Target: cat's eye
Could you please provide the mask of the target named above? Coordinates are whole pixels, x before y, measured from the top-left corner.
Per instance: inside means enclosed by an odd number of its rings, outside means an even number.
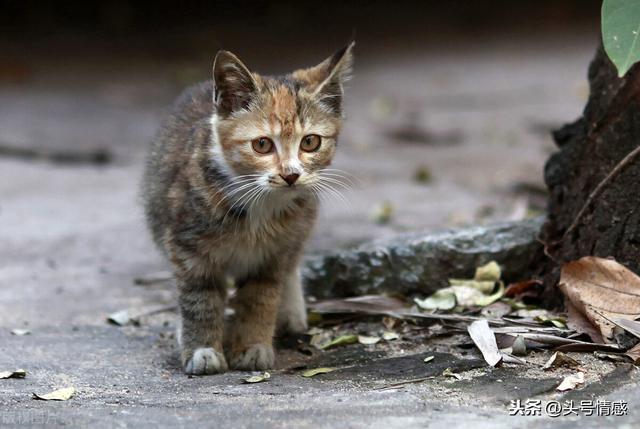
[[[300,145],[301,150],[308,152],[312,152],[316,151],[320,147],[321,141],[321,137],[315,134],[311,134],[304,137],[303,138]]]
[[[252,147],[255,152],[262,154],[266,154],[272,151],[274,147],[273,141],[266,137],[262,137],[252,140]]]

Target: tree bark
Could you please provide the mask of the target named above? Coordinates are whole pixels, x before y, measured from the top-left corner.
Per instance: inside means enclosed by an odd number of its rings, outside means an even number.
[[[545,167],[545,181],[549,190],[548,219],[543,228],[542,235],[546,253],[551,260],[545,276],[547,305],[559,305],[561,296],[556,287],[559,276],[559,269],[563,263],[589,255],[604,257],[612,257],[636,273],[640,273],[640,155],[640,71],[636,64],[623,79],[618,77],[614,67],[600,46],[589,68],[590,97],[581,118],[574,122],[566,125],[554,133],[554,139],[560,150],[551,156]]]

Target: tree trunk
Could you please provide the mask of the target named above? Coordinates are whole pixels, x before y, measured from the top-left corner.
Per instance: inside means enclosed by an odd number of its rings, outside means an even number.
[[[560,150],[549,158],[545,167],[545,180],[550,192],[548,208],[548,218],[542,232],[546,252],[552,261],[545,277],[547,304],[554,305],[560,304],[560,294],[555,287],[559,277],[559,268],[563,263],[588,255],[613,258],[635,272],[640,274],[640,156],[640,74],[637,64],[622,78],[618,78],[615,67],[600,47],[589,69],[590,96],[581,118],[555,132],[554,139]]]

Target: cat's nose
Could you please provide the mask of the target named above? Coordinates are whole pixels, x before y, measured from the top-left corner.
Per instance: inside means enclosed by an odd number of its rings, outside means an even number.
[[[290,186],[292,186],[297,180],[300,176],[299,174],[291,174],[287,175],[280,175],[286,183]]]

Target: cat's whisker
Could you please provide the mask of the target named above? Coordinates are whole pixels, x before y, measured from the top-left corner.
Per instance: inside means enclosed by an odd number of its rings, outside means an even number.
[[[226,190],[235,186],[237,186],[244,183],[256,181],[260,176],[256,176],[258,177],[246,178],[238,179],[234,180],[231,182],[220,188],[220,191]]]
[[[344,203],[348,210],[352,211],[353,208],[350,201],[339,191],[329,185],[329,184],[321,182],[317,182],[317,186],[322,190],[327,192],[330,195],[334,197],[338,200]]]
[[[352,174],[342,170],[333,168],[326,168],[319,171],[319,174],[323,175],[324,174],[343,178],[353,184],[354,186],[362,184],[361,180],[356,176]]]
[[[249,183],[245,183],[229,192],[225,193],[223,197],[218,201],[214,209],[214,210],[217,209],[219,205],[228,200],[235,195],[240,192],[246,189],[251,187],[253,185],[258,185],[256,181],[252,179]]]
[[[251,188],[250,190],[241,195],[229,208],[225,214],[222,221],[224,224],[224,221],[227,217],[230,212],[244,199],[249,192],[252,192]],[[259,186],[256,182],[251,184],[257,187]]]
[[[322,177],[321,180],[330,183],[343,187],[346,190],[351,189],[351,185],[349,183],[345,183],[341,181],[338,179],[331,177]]]
[[[252,217],[251,202],[255,196],[260,194],[263,188],[259,186],[253,189],[242,196],[243,202],[239,209],[241,211],[245,210],[245,208],[248,208],[247,213],[249,220],[249,225],[252,225]],[[237,228],[239,222],[236,222],[235,228]]]

